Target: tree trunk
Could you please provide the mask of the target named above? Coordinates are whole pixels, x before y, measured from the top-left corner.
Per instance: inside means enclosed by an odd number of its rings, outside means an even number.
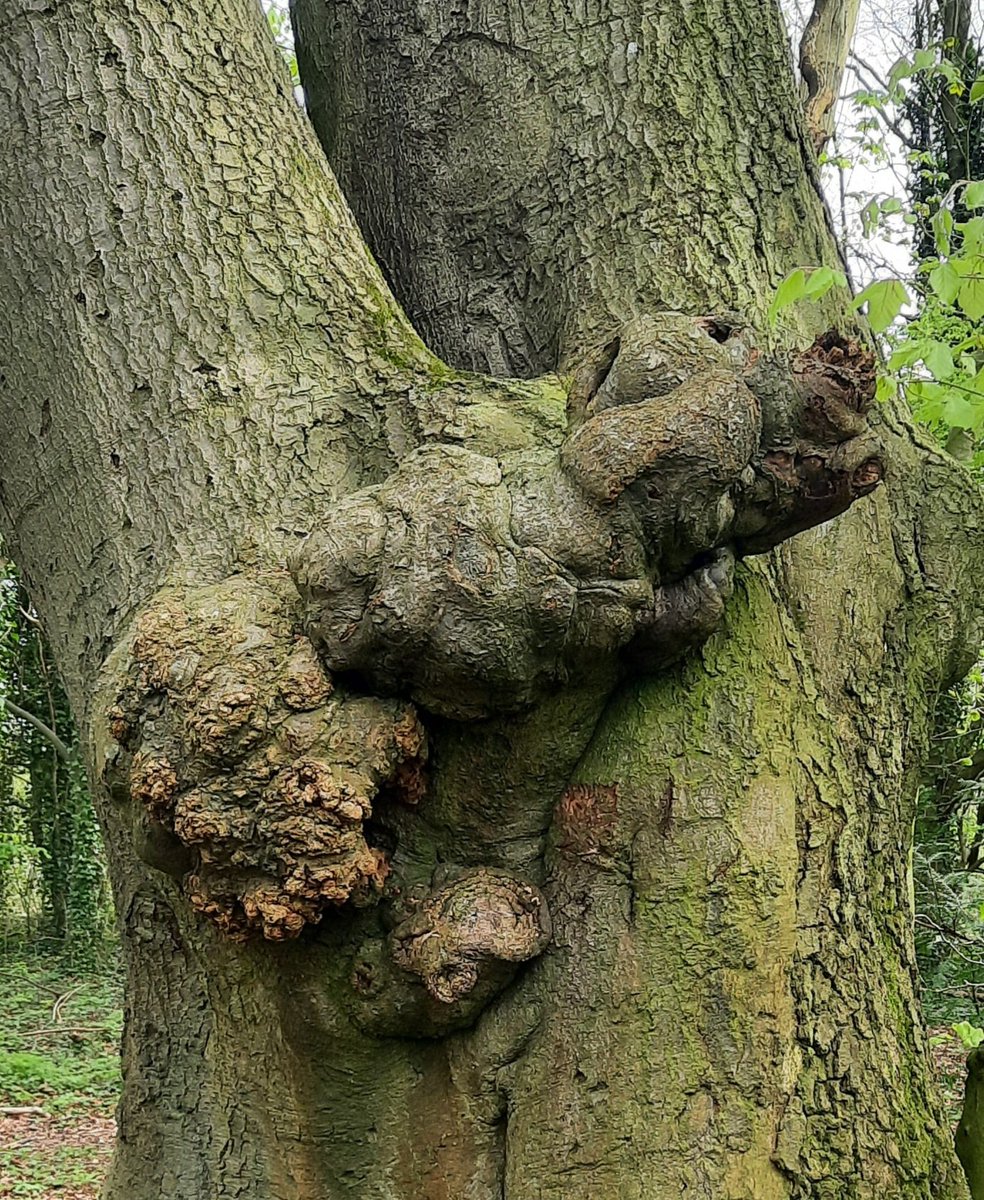
[[[723,1199],[966,1196],[932,1085],[915,994],[908,865],[915,777],[934,698],[979,645],[980,495],[970,478],[889,411],[876,413],[876,452],[857,414],[831,403],[835,446],[796,424],[797,461],[777,463],[789,383],[774,386],[733,318],[700,323],[646,313],[740,308],[754,327],[782,273],[833,255],[793,106],[786,52],[771,4],[573,6],[441,23],[431,9],[298,8],[301,58],[323,131],[387,272],[428,335],[457,361],[525,373],[572,365],[573,377],[500,382],[452,372],[417,340],[367,254],[248,0],[158,6],[148,0],[69,0],[53,9],[15,0],[0,57],[3,391],[0,515],[45,620],[90,747],[122,924],[129,976],[120,1139],[107,1200],[297,1200],[317,1196],[537,1200],[694,1194]],[[723,625],[681,664],[675,654],[719,621],[728,555],[764,550],[869,491],[884,468],[888,483],[834,522],[741,565]],[[439,189],[426,184],[450,112],[461,113]],[[795,473],[808,459],[824,474],[807,513]],[[389,568],[389,581],[366,606],[359,589]],[[436,596],[418,624],[414,602]]]
[[[359,0],[354,4],[292,0],[298,51],[312,120],[363,231],[410,318],[431,346],[452,362],[493,373],[527,375],[569,364],[584,341],[642,311],[734,311],[760,325],[777,281],[790,268],[835,260],[802,127],[778,7],[763,0],[708,0],[699,4],[562,0],[448,6],[436,0]]]

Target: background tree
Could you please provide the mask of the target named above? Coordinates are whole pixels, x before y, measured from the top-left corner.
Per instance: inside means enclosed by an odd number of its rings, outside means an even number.
[[[836,338],[790,360],[763,330],[774,285],[794,266],[836,264],[776,7],[767,1],[511,6],[296,5],[298,53],[313,115],[377,256],[419,326],[452,361],[537,377],[526,383],[459,373],[426,351],[391,297],[319,153],[252,0],[10,3],[0,62],[2,262],[2,523],[50,634],[97,778],[129,973],[124,1097],[110,1197],[492,1196],[957,1197],[967,1194],[932,1092],[915,994],[908,861],[915,783],[936,694],[965,671],[979,643],[980,491],[891,408],[861,420],[872,380],[859,350]],[[752,558],[872,489],[884,469],[889,482],[835,523]],[[715,626],[733,585],[722,627],[681,665],[669,650]],[[373,639],[375,619],[403,639],[389,655]],[[805,316],[787,342],[810,341]]]
[[[962,182],[984,178],[984,106],[971,100],[973,86],[981,72],[980,54],[972,23],[972,9],[969,0],[922,0],[914,6],[914,46],[925,49],[938,47],[953,71],[921,73],[916,76],[904,112],[911,125],[914,160],[911,193],[918,210],[931,217],[951,190]],[[919,259],[933,258],[937,252],[933,231],[928,219],[923,219],[915,247]],[[969,212],[958,202],[955,217],[966,220]]]
[[[0,830],[6,850],[3,874],[11,889],[21,883],[19,903],[31,907],[31,879],[19,878],[26,873],[37,877],[40,929],[22,931],[34,940],[40,935],[75,963],[90,961],[101,941],[106,922],[103,869],[98,847],[99,835],[80,759],[78,737],[65,694],[51,661],[40,623],[16,574],[8,566],[0,586],[0,710],[5,730],[1,746],[4,801],[0,807]]]

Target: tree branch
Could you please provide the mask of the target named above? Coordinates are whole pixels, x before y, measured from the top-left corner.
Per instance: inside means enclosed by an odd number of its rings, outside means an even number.
[[[51,745],[65,762],[72,762],[74,755],[70,748],[57,734],[54,730],[31,713],[8,698],[0,697],[0,707],[5,707],[10,714],[28,723]]]
[[[808,130],[817,153],[821,151],[833,132],[833,111],[840,92],[840,87],[858,16],[861,0],[817,0],[801,41],[799,63],[805,92],[804,106]]]

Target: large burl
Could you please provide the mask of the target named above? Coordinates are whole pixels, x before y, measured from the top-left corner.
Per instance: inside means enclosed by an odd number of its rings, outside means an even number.
[[[370,921],[353,972],[353,1019],[377,1034],[443,1033],[467,1023],[549,939],[549,913],[534,883],[501,870],[449,862],[427,897],[404,890],[399,855],[377,843],[379,799],[415,804],[422,791],[426,740],[418,709],[463,721],[513,711],[603,663],[600,686],[611,686],[616,658],[638,670],[657,670],[709,635],[722,617],[736,561],[836,515],[877,485],[883,469],[865,416],[874,392],[873,358],[855,343],[830,334],[799,355],[760,357],[731,323],[666,314],[634,324],[585,363],[570,387],[566,431],[554,384],[530,385],[547,407],[523,407],[525,386],[464,377],[401,398],[410,450],[388,479],[340,500],[294,555],[289,571],[248,568],[223,580],[161,589],[106,663],[102,731],[96,735],[98,766],[117,799],[131,806],[137,853],[180,880],[192,905],[232,937],[292,938],[342,905],[365,905],[389,890],[388,932]]]
[[[136,851],[150,864],[181,879],[191,904],[235,939],[260,931],[269,940],[292,938],[343,903],[367,904],[381,891],[389,869],[385,854],[367,840],[367,825],[381,791],[413,804],[418,799],[426,750],[424,730],[407,702],[339,693],[292,616],[291,585],[281,572],[263,576],[238,575],[201,587],[164,589],[142,613],[108,665],[115,685],[99,767],[114,796],[132,802]]]
[[[874,358],[856,342],[828,333],[805,352],[770,359],[757,354],[731,322],[668,314],[635,322],[581,370],[571,391],[568,434],[561,447],[490,455],[454,444],[424,445],[413,451],[387,480],[343,499],[295,553],[289,566],[305,604],[306,628],[331,671],[347,673],[374,694],[408,696],[429,711],[454,719],[475,719],[522,708],[604,657],[622,654],[636,669],[657,670],[709,635],[722,617],[736,557],[762,552],[794,534],[836,516],[879,483],[883,468],[865,416],[874,396]]]

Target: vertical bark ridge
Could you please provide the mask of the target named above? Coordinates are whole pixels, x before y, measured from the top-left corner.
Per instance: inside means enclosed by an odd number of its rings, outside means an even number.
[[[816,0],[800,44],[799,60],[807,128],[818,155],[834,132],[835,107],[839,98],[844,71],[853,40],[860,8],[860,0]]]

